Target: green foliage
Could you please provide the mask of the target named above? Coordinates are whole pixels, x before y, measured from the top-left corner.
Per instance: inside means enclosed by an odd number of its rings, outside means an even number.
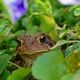
[[[33,80],[33,78],[32,77],[36,78],[36,80],[40,79],[41,80],[79,80],[80,78],[80,5],[68,6],[64,6],[59,3],[58,0],[27,0],[28,2],[28,10],[24,16],[15,24],[13,24],[10,22],[10,18],[7,12],[6,12],[1,0],[0,3],[0,80],[24,80],[24,78],[26,78],[28,80],[29,76],[31,80]],[[48,52],[44,52],[43,55],[39,56],[35,61],[31,68],[25,68],[18,64],[19,63],[17,54],[17,47],[21,45],[19,44],[18,40],[18,37],[22,35],[34,35],[34,36],[39,32],[43,32],[49,35],[51,38],[55,43],[55,44]],[[33,76],[31,76],[28,74],[32,72]],[[24,66],[23,64],[22,66]],[[20,69],[17,69],[18,68]],[[11,73],[13,74],[10,74]]]
[[[35,61],[33,67],[32,68],[32,72],[35,78],[36,77],[37,79],[46,80],[58,80],[64,75],[67,73],[67,69],[66,64],[65,64],[63,55],[59,49],[55,49],[55,50],[50,51],[43,54],[42,56],[38,57],[37,61]]]
[[[73,79],[75,80],[79,80],[80,78],[80,70],[79,70],[74,74]]]
[[[68,67],[69,68],[71,72],[76,72],[80,67],[79,63],[80,65],[80,55],[79,57],[80,53],[80,42],[79,42],[77,43],[76,43],[71,46],[70,46],[65,50],[66,60]]]
[[[21,68],[19,69],[18,69],[14,71],[13,72],[8,78],[7,80],[23,80],[30,72],[30,68]]]
[[[77,7],[74,12],[75,17],[76,16],[80,16],[80,6],[77,6]]]
[[[1,80],[7,80],[7,78],[10,74],[10,73],[6,68],[0,76]]]
[[[0,55],[0,74],[1,74],[8,64],[8,62],[10,59],[9,55],[7,54],[3,54],[5,55]]]
[[[31,9],[32,7],[32,11],[36,12],[45,13],[51,14],[52,13],[51,6],[49,0],[34,0],[33,3],[35,4],[32,4]]]
[[[60,79],[63,80],[73,80],[72,77],[72,75],[68,74],[64,76]]]
[[[80,42],[80,41],[76,40],[72,41],[64,40],[60,40],[55,44],[57,45],[55,45],[50,49],[53,49],[65,44],[70,43],[76,42]]]

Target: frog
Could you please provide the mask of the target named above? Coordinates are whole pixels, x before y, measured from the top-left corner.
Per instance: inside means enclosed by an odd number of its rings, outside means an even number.
[[[20,44],[17,49],[17,53],[22,57],[25,63],[25,66],[30,67],[31,67],[33,63],[37,58],[37,57],[41,55],[45,52],[50,50],[51,46],[52,48],[55,43],[52,39],[51,41],[51,37],[48,35],[44,33],[38,33],[34,36],[30,35],[23,35],[18,37],[18,40]]]

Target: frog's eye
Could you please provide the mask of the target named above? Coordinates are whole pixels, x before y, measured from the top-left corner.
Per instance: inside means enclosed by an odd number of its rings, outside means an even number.
[[[41,36],[39,40],[40,40],[41,44],[42,43],[46,41],[46,36],[42,35],[44,36]]]

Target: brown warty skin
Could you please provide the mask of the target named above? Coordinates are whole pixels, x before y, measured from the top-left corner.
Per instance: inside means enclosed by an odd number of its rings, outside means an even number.
[[[17,52],[20,56],[21,54],[21,56],[25,62],[25,66],[31,67],[31,66],[33,62],[39,55],[43,54],[43,52],[47,51],[51,50],[50,49],[54,44],[54,43],[49,36],[43,33],[39,33],[35,36],[30,36],[32,35],[27,36],[25,35],[18,37],[19,42],[20,40],[20,46],[17,48]]]

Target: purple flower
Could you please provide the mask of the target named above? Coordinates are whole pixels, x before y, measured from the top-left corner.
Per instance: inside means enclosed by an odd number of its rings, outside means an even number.
[[[16,23],[17,19],[18,20],[26,13],[27,9],[27,4],[26,0],[3,0],[3,2],[10,15],[11,21],[14,23]]]
[[[80,4],[80,0],[59,0],[60,3],[64,5],[73,5]]]

